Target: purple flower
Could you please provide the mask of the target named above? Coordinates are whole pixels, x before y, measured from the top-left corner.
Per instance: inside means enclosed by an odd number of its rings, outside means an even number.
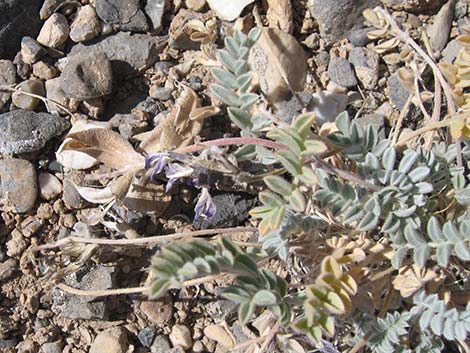
[[[211,219],[215,214],[217,209],[211,197],[207,188],[202,188],[202,189],[195,207],[195,219],[202,217],[206,219]]]
[[[169,163],[166,169],[166,176],[168,180],[166,187],[166,192],[168,193],[171,189],[173,185],[178,179],[187,177],[191,176],[194,171],[194,169],[188,166],[183,166],[179,164],[173,163]]]
[[[164,167],[168,164],[169,160],[168,154],[166,153],[157,153],[155,154],[151,154],[146,156],[145,161],[145,169],[150,169],[153,165],[154,169],[150,175],[151,180],[154,180],[156,175],[157,175],[163,171]]]
[[[323,347],[321,348],[319,348],[313,351],[309,351],[312,353],[316,352],[325,353],[342,353],[338,351],[333,344],[323,339],[321,340]]]

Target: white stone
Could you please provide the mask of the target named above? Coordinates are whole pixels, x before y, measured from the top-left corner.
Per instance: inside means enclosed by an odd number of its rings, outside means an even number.
[[[57,48],[66,42],[69,34],[70,30],[67,20],[65,16],[59,13],[54,13],[44,24],[41,30],[37,39],[38,42],[48,47]]]
[[[40,195],[43,199],[48,200],[54,199],[56,197],[62,192],[62,184],[58,178],[50,173],[45,172],[38,175],[38,179]]]
[[[185,326],[183,325],[178,325],[178,324],[173,326],[172,330],[169,337],[171,342],[174,346],[180,346],[185,349],[189,349],[192,345],[192,339],[190,330]]]

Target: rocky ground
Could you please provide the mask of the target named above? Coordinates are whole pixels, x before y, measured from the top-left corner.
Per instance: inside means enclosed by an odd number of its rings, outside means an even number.
[[[470,31],[467,0],[413,0],[296,0],[234,1],[233,9],[221,0],[79,0],[0,0],[0,121],[0,190],[2,198],[0,229],[0,352],[82,353],[169,352],[228,352],[236,345],[266,334],[263,319],[246,328],[236,321],[236,307],[229,302],[217,299],[217,282],[205,284],[168,295],[164,300],[150,301],[140,294],[101,297],[73,295],[54,287],[59,281],[81,290],[99,290],[142,286],[146,284],[148,266],[157,246],[142,248],[113,248],[80,245],[60,251],[34,253],[34,247],[72,235],[84,237],[133,238],[187,230],[250,225],[248,212],[256,202],[256,192],[221,191],[214,198],[219,213],[210,221],[193,220],[194,190],[183,187],[172,190],[171,199],[152,204],[151,209],[136,210],[116,202],[107,212],[106,221],[93,221],[104,208],[84,198],[79,187],[105,186],[112,170],[76,155],[69,148],[64,135],[79,122],[115,130],[135,144],[134,136],[153,129],[173,107],[184,86],[189,86],[206,105],[223,106],[209,91],[211,56],[200,49],[223,47],[223,34],[235,28],[247,31],[254,26],[256,16],[265,26],[276,27],[293,35],[307,54],[307,80],[299,95],[307,106],[326,119],[346,109],[364,125],[373,124],[386,128],[391,126],[407,103],[410,92],[397,72],[404,64],[403,47],[375,51],[362,15],[363,9],[385,5],[403,29],[419,40],[427,32],[430,49],[438,60],[453,62],[461,46],[455,38]],[[199,136],[204,139],[232,132],[228,119],[220,114],[206,119]],[[275,114],[287,121],[302,110],[297,101],[287,99],[275,106]],[[417,110],[413,105],[406,118],[406,125],[414,127]],[[321,89],[332,94],[326,105],[318,93]],[[423,87],[430,84],[423,72]],[[256,353],[259,347],[254,345],[249,350]]]

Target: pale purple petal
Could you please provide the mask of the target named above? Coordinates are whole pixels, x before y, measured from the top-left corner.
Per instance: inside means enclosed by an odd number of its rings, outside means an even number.
[[[190,176],[194,172],[193,168],[192,168],[188,166],[183,166],[179,164],[174,163],[170,163],[167,168],[166,171],[166,177],[170,179],[172,178],[176,178],[176,179]]]
[[[216,206],[212,199],[212,198],[209,193],[207,188],[203,188],[200,194],[197,202],[195,208],[195,219],[202,217],[206,219],[210,219],[215,215],[216,211],[217,211]]]
[[[156,175],[160,174],[169,161],[168,155],[165,153],[155,153],[157,154],[147,155],[146,157],[145,164],[145,168],[150,169],[154,164],[154,168],[150,177],[153,181]]]

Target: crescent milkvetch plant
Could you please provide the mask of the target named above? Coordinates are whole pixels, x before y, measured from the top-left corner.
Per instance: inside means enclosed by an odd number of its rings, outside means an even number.
[[[439,83],[456,103],[456,110],[441,120],[435,120],[415,131],[411,137],[400,138],[393,130],[388,136],[373,126],[362,127],[344,111],[326,128],[319,129],[312,113],[301,114],[289,124],[279,124],[256,113],[260,99],[248,61],[250,50],[260,35],[260,30],[255,28],[248,35],[238,32],[225,39],[225,49],[219,50],[218,59],[221,66],[212,72],[216,82],[212,87],[213,94],[227,106],[227,115],[251,145],[234,151],[231,160],[235,162],[256,164],[259,173],[254,175],[265,185],[259,195],[259,204],[249,212],[259,231],[259,246],[238,244],[222,236],[215,242],[198,240],[176,242],[160,249],[153,259],[151,297],[161,297],[171,288],[180,287],[188,280],[209,275],[232,274],[233,282],[222,290],[221,296],[239,304],[238,318],[245,325],[267,309],[278,319],[279,331],[308,336],[312,345],[322,349],[356,352],[363,348],[369,352],[440,352],[449,340],[464,347],[470,328],[470,297],[467,264],[470,259],[470,188],[467,175],[470,164],[470,145],[468,141],[467,94],[470,46],[464,45],[455,64],[436,65],[414,41],[403,33],[386,13],[377,10],[366,13],[366,17],[377,29],[372,33],[379,50],[397,49],[401,43],[410,45],[413,55],[407,54],[409,68],[430,65]],[[431,143],[413,148],[406,142],[432,136]],[[450,141],[435,132],[448,127],[454,140]]]

